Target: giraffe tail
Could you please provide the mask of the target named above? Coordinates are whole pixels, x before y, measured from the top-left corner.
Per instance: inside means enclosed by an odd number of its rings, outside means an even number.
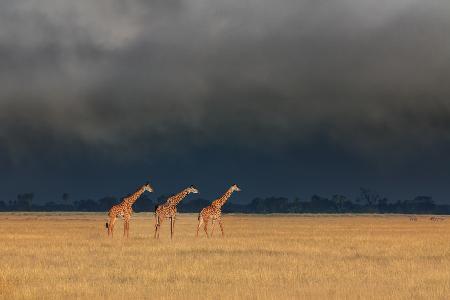
[[[105,226],[108,230],[109,226],[108,221],[107,223],[106,221]]]

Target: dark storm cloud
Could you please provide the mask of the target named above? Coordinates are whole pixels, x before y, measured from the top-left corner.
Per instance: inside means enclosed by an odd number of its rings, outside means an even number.
[[[261,0],[239,1],[196,0],[178,1],[46,1],[16,0],[0,2],[0,149],[11,163],[35,158],[36,153],[66,156],[78,151],[97,152],[124,158],[150,152],[157,154],[179,148],[187,150],[207,144],[224,144],[228,138],[241,147],[267,147],[273,150],[306,143],[319,137],[357,154],[370,156],[411,154],[422,149],[436,149],[450,142],[450,38],[450,2],[405,0],[382,1],[356,0],[322,1],[275,1]]]

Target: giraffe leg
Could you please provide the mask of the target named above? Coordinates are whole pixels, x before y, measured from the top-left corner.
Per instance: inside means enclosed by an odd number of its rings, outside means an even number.
[[[224,236],[224,232],[222,222],[223,221],[219,218],[218,220],[222,234],[222,238]]]
[[[157,239],[159,239],[161,227],[162,223],[163,223],[164,217],[159,216],[158,219],[158,228],[157,235]]]
[[[199,223],[198,223],[196,236],[198,237],[199,230],[204,221],[203,220],[203,216],[200,215],[199,218]]]
[[[174,224],[174,217],[172,217],[170,218],[171,226],[171,240],[173,238]]]
[[[130,221],[130,219],[128,219],[126,223],[126,236],[128,239],[129,235]]]
[[[208,223],[208,219],[206,219],[205,222],[204,226],[204,230],[206,234],[207,238],[209,238],[207,228]]]
[[[111,231],[112,217],[110,217],[107,224],[107,231],[109,237],[111,233]]]
[[[109,227],[108,229],[111,233],[111,237],[113,237],[114,228],[116,220],[116,217],[112,217],[110,221],[110,223],[108,227]]]
[[[124,231],[123,236],[126,237],[127,227],[128,221],[125,217],[124,220]]]
[[[211,238],[213,236],[215,225],[215,219],[212,219],[212,225]]]
[[[155,214],[155,227],[154,238],[158,237],[157,236],[157,233],[159,225],[158,219],[159,219],[157,214]]]
[[[173,217],[173,233],[175,231],[175,227],[176,215]]]

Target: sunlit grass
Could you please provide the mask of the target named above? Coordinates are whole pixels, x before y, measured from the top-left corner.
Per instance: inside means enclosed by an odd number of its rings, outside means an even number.
[[[288,298],[431,299],[447,299],[450,293],[450,219],[437,224],[424,217],[413,223],[405,216],[316,216],[284,215],[268,216],[224,215],[225,238],[221,237],[218,225],[213,239],[206,239],[203,232],[201,238],[195,239],[197,220],[194,214],[180,214],[176,222],[174,240],[170,241],[169,221],[162,224],[161,240],[153,240],[153,214],[135,214],[131,223],[129,240],[122,238],[122,221],[117,223],[114,239],[108,239],[104,225],[107,214],[14,214],[2,213],[0,217],[0,298],[131,298],[253,298]]]

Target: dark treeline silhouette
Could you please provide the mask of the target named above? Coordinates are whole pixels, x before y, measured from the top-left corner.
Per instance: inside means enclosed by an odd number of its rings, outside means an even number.
[[[361,188],[359,196],[353,200],[343,195],[334,195],[328,198],[314,195],[308,200],[302,200],[298,198],[290,199],[282,197],[255,198],[247,204],[240,204],[229,202],[224,205],[223,213],[259,213],[263,214],[272,213],[390,213],[413,214],[450,214],[450,205],[436,204],[430,196],[418,196],[412,199],[391,201],[370,189]],[[61,201],[42,204],[33,203],[34,193],[24,193],[18,195],[16,200],[0,201],[0,211],[74,211],[97,212],[106,212],[115,204],[119,203],[121,199],[113,196],[109,196],[98,199],[86,199],[69,202],[70,194],[64,193]],[[147,195],[143,195],[133,206],[134,212],[147,212],[154,211],[155,206],[166,201],[168,196],[164,195],[160,196],[154,200]],[[198,212],[203,208],[211,203],[211,200],[199,198],[194,200],[182,201],[178,207],[178,212]]]

